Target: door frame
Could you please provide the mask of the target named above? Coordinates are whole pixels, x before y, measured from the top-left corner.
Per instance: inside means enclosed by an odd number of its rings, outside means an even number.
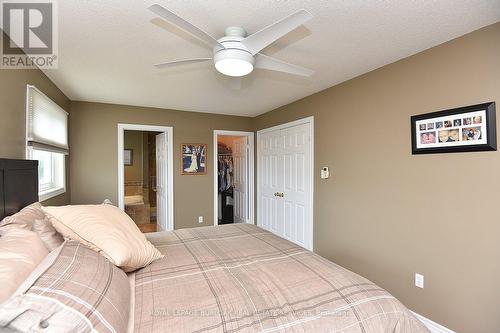
[[[248,138],[248,168],[248,196],[249,218],[245,223],[254,224],[254,213],[255,209],[254,202],[254,181],[255,177],[254,152],[254,132],[242,131],[218,130],[214,130],[213,133],[213,168],[214,184],[213,188],[214,202],[214,212],[213,216],[214,220],[214,225],[218,225],[218,172],[217,168],[218,158],[218,136],[242,136]]]
[[[260,187],[261,167],[260,163],[261,157],[259,143],[260,145],[260,136],[267,132],[283,129],[304,124],[310,124],[311,133],[310,134],[311,139],[309,144],[311,152],[310,167],[310,172],[311,192],[309,195],[310,205],[311,209],[308,217],[311,229],[309,243],[311,246],[307,250],[314,251],[314,188],[315,190],[314,181],[314,162],[315,158],[314,149],[314,116],[308,117],[267,128],[257,131],[257,144],[256,142],[257,150],[257,226],[262,227],[262,222],[259,202],[260,198]]]
[[[167,134],[167,158],[164,167],[167,172],[167,178],[166,207],[168,211],[166,225],[166,230],[169,231],[174,229],[174,214],[173,181],[173,127],[165,126],[147,125],[135,124],[117,123],[118,133],[117,157],[118,169],[118,207],[124,211],[124,163],[123,159],[124,141],[124,131],[127,130],[151,132],[162,132]],[[159,230],[163,230],[161,226],[158,223],[157,227]]]

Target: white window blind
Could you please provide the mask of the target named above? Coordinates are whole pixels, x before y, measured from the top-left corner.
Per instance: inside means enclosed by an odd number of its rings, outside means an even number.
[[[27,142],[29,147],[40,150],[58,153],[68,154],[68,116],[67,112],[37,89],[37,88],[28,84],[27,89]]]

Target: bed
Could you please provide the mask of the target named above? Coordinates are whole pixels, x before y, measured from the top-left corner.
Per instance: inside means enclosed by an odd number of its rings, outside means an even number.
[[[0,159],[0,221],[6,216],[11,215],[17,212],[22,208],[38,200],[38,161],[24,160]]]
[[[51,252],[37,270],[35,277],[31,276],[23,283],[17,296],[0,305],[0,328],[45,332],[56,326],[63,332],[228,332],[429,332],[404,305],[386,291],[368,280],[284,239],[253,225],[239,224],[186,229],[147,234],[147,239],[165,256],[142,268],[126,274],[103,256],[75,240],[66,240],[58,249]],[[0,191],[4,186],[0,180]]]
[[[349,332],[428,332],[426,328],[394,297],[374,283],[315,254],[256,226],[246,224],[194,228],[148,234],[148,239],[162,252],[167,254],[166,259],[158,260],[132,274],[134,302],[133,316],[131,320],[134,332]]]

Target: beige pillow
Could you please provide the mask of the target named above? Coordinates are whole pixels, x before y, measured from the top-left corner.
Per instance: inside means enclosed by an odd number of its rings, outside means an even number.
[[[102,254],[117,266],[121,267],[124,271],[129,272],[145,266],[163,256],[144,236],[130,217],[117,207],[110,205],[73,205],[75,206],[43,207],[53,227],[66,238],[78,240],[92,249]]]
[[[43,259],[47,256],[48,252],[44,245],[36,233],[16,226],[5,226],[0,229],[0,279],[1,283],[0,292],[0,303],[4,302],[14,293],[17,288],[30,274]]]
[[[56,231],[47,217],[43,219],[39,219],[35,220],[33,224],[32,229],[35,233],[37,233],[40,238],[49,252],[50,252],[58,247],[62,244],[64,240],[60,233]]]
[[[127,332],[127,327],[130,321],[131,295],[131,290],[128,277],[123,271],[101,255],[83,245],[77,241],[68,241],[57,250],[50,253],[35,270],[41,268],[37,276],[34,272],[7,302],[0,304],[0,332],[36,332],[40,333],[67,332],[81,333],[86,332],[120,333]]]
[[[37,202],[27,206],[17,213],[11,216],[6,217],[0,222],[0,226],[11,224],[15,224],[27,230],[31,230],[33,222],[37,219],[44,219],[45,215],[42,209],[42,205]]]

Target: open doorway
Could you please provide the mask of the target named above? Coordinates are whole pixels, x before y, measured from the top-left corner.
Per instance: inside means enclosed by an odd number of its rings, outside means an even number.
[[[156,154],[156,137],[161,132],[154,132],[130,130],[124,130],[124,210],[144,233],[157,231],[157,201],[156,194],[157,190],[156,181],[157,177]]]
[[[125,211],[143,233],[173,229],[172,179],[171,128],[165,127],[119,124],[118,131],[119,161],[118,168],[119,180],[118,189],[119,207]]]
[[[215,130],[214,133],[214,202],[214,225],[238,223],[253,223],[254,207],[253,183],[254,175],[254,134],[251,132]]]

